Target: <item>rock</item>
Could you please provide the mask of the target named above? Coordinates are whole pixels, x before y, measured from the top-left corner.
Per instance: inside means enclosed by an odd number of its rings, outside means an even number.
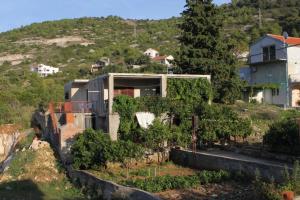
[[[35,151],[42,148],[49,146],[49,143],[44,141],[38,140],[40,139],[35,138],[32,143],[30,147],[28,148],[33,150]]]

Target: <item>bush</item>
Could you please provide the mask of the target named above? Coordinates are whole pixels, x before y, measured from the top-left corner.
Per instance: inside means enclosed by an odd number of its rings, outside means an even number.
[[[87,129],[81,134],[76,138],[71,150],[73,158],[73,167],[77,169],[88,169],[93,168],[106,167],[107,162],[119,162],[126,166],[131,158],[136,159],[141,158],[144,152],[142,147],[136,144],[129,141],[111,141],[108,135],[100,131],[95,131],[91,129]]]
[[[264,137],[264,143],[268,145],[270,145],[271,149],[275,151],[281,151],[285,152],[294,153],[298,152],[299,154],[299,128],[297,123],[295,119],[294,119],[286,118],[288,119],[283,119],[274,123],[270,125],[270,128]]]
[[[150,125],[148,129],[144,131],[143,138],[144,143],[146,148],[152,149],[153,151],[161,153],[164,153],[166,149],[169,147],[165,145],[165,141],[167,142],[169,141],[171,137],[171,133],[169,128],[164,124],[157,119],[155,120],[154,120],[152,125]],[[160,158],[158,155],[158,162],[160,162]],[[161,159],[164,160],[164,158]]]
[[[251,122],[247,119],[240,118],[237,113],[235,113],[232,109],[221,105],[215,104],[211,105],[203,104],[198,107],[197,112],[199,119],[199,130],[198,137],[200,142],[209,144],[215,141],[222,141],[220,142],[230,141],[230,137],[241,137],[245,138],[251,134],[252,132],[251,126]]]

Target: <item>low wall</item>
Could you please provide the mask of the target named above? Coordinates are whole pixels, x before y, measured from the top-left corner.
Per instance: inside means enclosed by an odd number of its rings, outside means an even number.
[[[234,173],[240,172],[249,176],[254,177],[257,170],[259,170],[261,177],[266,180],[270,180],[274,179],[276,182],[280,182],[284,180],[283,173],[286,166],[291,172],[292,167],[283,163],[275,162],[259,159],[257,159],[245,156],[226,152],[221,152],[216,153],[212,152],[199,152],[195,153],[186,150],[172,149],[170,154],[170,158],[174,163],[185,166],[197,169],[220,170],[220,169],[228,171]]]
[[[85,171],[75,170],[70,167],[69,167],[67,168],[69,177],[70,177],[74,184],[76,184],[84,188],[86,188],[88,193],[92,194],[92,198],[100,198],[100,197],[105,200],[121,199],[140,200],[159,200],[161,199],[152,194],[138,189],[124,186],[108,181],[102,180]]]

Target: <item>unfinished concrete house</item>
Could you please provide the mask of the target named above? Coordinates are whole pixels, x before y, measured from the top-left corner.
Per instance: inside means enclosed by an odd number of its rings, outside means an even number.
[[[53,113],[52,121],[57,121],[58,123],[53,125],[54,129],[57,129],[60,146],[65,146],[66,140],[67,140],[87,128],[100,129],[109,134],[112,140],[117,140],[119,121],[119,115],[113,112],[113,107],[114,97],[121,95],[127,95],[132,97],[153,96],[157,96],[166,97],[167,93],[167,80],[180,78],[187,79],[194,79],[203,78],[210,81],[210,75],[196,75],[154,74],[139,74],[117,73],[110,73],[99,76],[91,80],[77,79],[65,85],[65,102],[57,105],[53,105],[50,109]]]

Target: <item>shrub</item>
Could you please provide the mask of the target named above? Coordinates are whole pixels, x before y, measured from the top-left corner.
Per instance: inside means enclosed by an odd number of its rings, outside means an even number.
[[[152,149],[153,151],[163,153],[168,146],[165,145],[165,141],[167,142],[169,141],[171,137],[171,133],[169,128],[164,124],[157,119],[155,120],[154,120],[152,125],[150,125],[148,129],[144,131],[143,138],[143,142],[144,140],[145,147]],[[160,158],[158,156],[158,162],[160,162]]]
[[[75,139],[75,141],[71,149],[71,152],[73,156],[73,167],[77,169],[87,169],[106,165],[107,160],[110,159],[107,157],[111,154],[108,151],[110,150],[110,146],[111,142],[108,136],[106,135],[101,131],[97,132],[91,129],[87,129]]]
[[[219,183],[230,178],[230,174],[226,171],[221,170],[219,171],[207,171],[206,170],[199,172],[198,175],[202,184],[215,183]]]
[[[270,125],[270,129],[269,129],[264,137],[264,143],[270,145],[271,149],[275,151],[280,151],[294,153],[298,152],[299,154],[299,128],[297,123],[296,120],[288,118],[289,119],[283,119],[274,123]]]
[[[237,113],[236,113],[230,108],[216,104],[210,105],[202,104],[197,108],[197,113],[199,117],[199,130],[198,137],[201,142],[207,143],[211,143],[215,141],[229,141],[231,137],[242,137],[244,138],[248,136],[252,133],[251,122],[247,119],[240,118]]]
[[[127,167],[129,162],[131,158],[137,159],[142,157],[144,152],[141,146],[136,144],[129,141],[111,141],[108,135],[103,133],[102,131],[95,131],[91,129],[87,129],[81,134],[76,138],[71,150],[73,157],[73,167],[77,169],[88,169],[93,168],[106,167],[107,162],[120,162]]]

